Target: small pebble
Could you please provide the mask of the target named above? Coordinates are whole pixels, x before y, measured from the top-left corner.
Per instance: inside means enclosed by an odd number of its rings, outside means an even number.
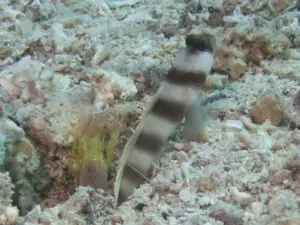
[[[193,199],[193,195],[189,188],[185,188],[183,189],[179,192],[179,196],[182,201],[185,202],[189,202]]]
[[[227,120],[225,126],[226,129],[229,130],[234,131],[238,131],[243,129],[243,123],[239,120]]]
[[[264,209],[264,205],[260,202],[253,202],[251,205],[251,209],[253,213],[257,216],[259,216],[263,213]]]

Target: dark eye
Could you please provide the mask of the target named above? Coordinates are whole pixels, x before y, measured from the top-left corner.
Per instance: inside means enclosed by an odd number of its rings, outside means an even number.
[[[201,4],[200,3],[197,7],[197,10],[199,13],[202,12],[203,8]]]

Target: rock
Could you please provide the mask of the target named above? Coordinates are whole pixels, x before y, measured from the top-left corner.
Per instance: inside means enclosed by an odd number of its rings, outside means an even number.
[[[73,43],[75,42],[76,38],[65,33],[63,24],[59,23],[55,23],[51,28],[53,39],[55,45],[55,49],[56,53],[62,53],[66,51],[71,49]]]
[[[9,140],[14,141],[18,141],[24,138],[25,134],[24,130],[18,126],[12,121],[10,119],[4,118],[1,120],[0,121],[0,135],[3,135],[9,139]]]
[[[92,59],[91,64],[96,65],[101,64],[103,61],[108,59],[109,57],[110,59],[111,54],[110,50],[105,46],[100,44],[96,46],[96,51]]]
[[[45,81],[50,81],[48,80],[52,79],[53,75],[53,71],[49,69],[45,69],[40,73],[39,78],[39,79]]]
[[[238,120],[227,120],[225,126],[226,130],[233,131],[238,131],[243,129],[244,127],[242,121]]]
[[[231,78],[234,80],[239,78],[246,72],[248,68],[246,63],[241,59],[233,59],[229,66],[231,71]]]
[[[121,90],[122,90],[122,98],[125,100],[129,100],[133,98],[137,93],[138,92],[137,88],[134,83],[134,82],[130,77],[122,76],[117,73],[113,71],[108,71],[100,69],[98,69],[96,70],[88,71],[88,73],[92,76],[96,76],[94,77],[100,76],[98,77],[103,76],[107,77],[110,84],[115,84],[119,85]]]
[[[263,213],[264,209],[264,205],[260,202],[253,202],[251,205],[251,209],[253,213],[257,216],[259,216]]]
[[[118,8],[128,6],[132,6],[138,3],[140,1],[136,0],[124,0],[126,1],[120,0],[112,0],[114,1],[109,1],[107,2],[110,7],[114,9],[114,8]]]
[[[246,206],[250,204],[251,203],[253,199],[251,195],[249,193],[245,192],[240,192],[236,187],[232,187],[230,191],[231,191],[231,198],[236,202],[242,206]]]
[[[35,205],[39,202],[41,197],[40,192],[48,185],[48,180],[45,171],[41,165],[39,156],[36,150],[32,145],[29,140],[25,138],[25,133],[22,128],[18,127],[14,122],[8,119],[3,119],[0,124],[0,136],[5,135],[3,136],[7,138],[4,140],[5,144],[1,150],[4,150],[4,162],[3,162],[5,170],[7,170],[15,186],[15,194],[14,199],[16,204],[20,210],[20,214],[23,215]]]
[[[56,74],[53,77],[52,83],[54,86],[55,90],[64,90],[64,91],[68,89],[70,86],[72,82],[71,78],[68,75]]]
[[[298,77],[300,72],[300,65],[298,60],[278,60],[274,59],[276,60],[264,60],[261,64],[261,65],[263,68],[265,73],[275,74],[279,74],[282,76],[291,77],[295,76]]]
[[[250,114],[250,116],[254,122],[260,124],[264,123],[267,119],[271,122],[271,124],[276,126],[277,125],[281,122],[283,115],[283,110],[280,104],[280,103],[279,99],[273,96],[269,95],[265,95],[256,101],[254,105],[252,107]]]
[[[194,196],[190,189],[188,188],[184,188],[186,189],[182,189],[179,193],[179,198],[182,200],[180,201],[189,202],[193,199]]]

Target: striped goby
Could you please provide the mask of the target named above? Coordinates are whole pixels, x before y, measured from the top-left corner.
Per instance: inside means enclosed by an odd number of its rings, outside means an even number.
[[[117,204],[120,204],[128,199],[136,187],[147,181],[151,174],[151,168],[158,155],[160,155],[162,145],[183,119],[188,111],[200,109],[197,107],[191,107],[198,98],[200,89],[203,87],[206,77],[211,70],[213,65],[213,59],[216,43],[215,36],[206,33],[200,34],[191,34],[186,36],[186,47],[179,51],[175,59],[172,67],[168,72],[166,79],[152,99],[147,107],[139,125],[125,147],[121,157],[115,184],[114,193],[117,199]],[[188,114],[198,114],[189,112]]]

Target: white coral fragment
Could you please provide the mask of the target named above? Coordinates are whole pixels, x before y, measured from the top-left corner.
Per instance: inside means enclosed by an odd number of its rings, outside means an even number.
[[[232,197],[232,199],[238,203],[239,204],[243,206],[245,206],[249,205],[252,201],[252,196],[248,193],[244,192],[240,192],[236,187],[232,187],[230,190]]]
[[[189,188],[186,188],[182,189],[179,193],[179,197],[181,201],[186,202],[191,202],[195,197],[195,193]]]

